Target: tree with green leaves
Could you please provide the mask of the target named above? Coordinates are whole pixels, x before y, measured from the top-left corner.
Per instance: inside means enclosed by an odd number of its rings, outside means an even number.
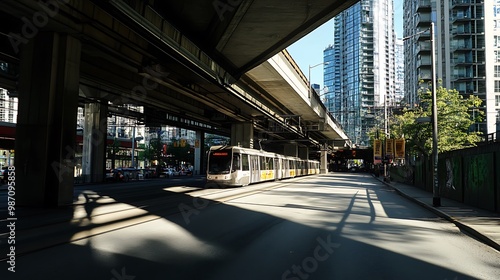
[[[112,164],[111,168],[113,169],[115,168],[116,160],[116,155],[119,153],[120,149],[120,141],[115,138],[110,146],[107,147],[108,153],[108,158],[111,158],[111,162]]]
[[[179,144],[175,145],[172,144],[168,146],[168,153],[172,158],[174,160],[178,163],[183,162],[187,162],[193,164],[194,162],[194,149],[190,144],[186,143],[185,144],[184,146],[183,146]]]
[[[149,143],[150,144],[144,147],[144,151],[140,154],[140,160],[146,160],[150,163],[150,165],[153,160],[158,160],[161,166],[162,157],[161,156],[163,144],[161,142],[158,138],[152,138],[154,139],[150,139]]]
[[[438,115],[437,119],[438,125],[438,152],[440,153],[476,145],[481,139],[480,132],[470,130],[474,123],[481,121],[484,113],[478,109],[482,102],[479,97],[472,95],[465,99],[459,92],[454,89],[449,89],[439,86],[436,91]],[[403,114],[394,116],[390,126],[391,134],[396,138],[403,138],[407,139],[406,150],[411,154],[415,155],[419,154],[428,156],[432,154],[432,122],[419,122],[418,119],[432,118],[432,95],[430,89],[422,89],[419,91],[420,105],[414,108],[403,110]]]

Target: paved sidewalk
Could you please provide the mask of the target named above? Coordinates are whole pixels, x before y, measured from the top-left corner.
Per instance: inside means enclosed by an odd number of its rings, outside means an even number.
[[[453,223],[462,230],[473,236],[479,240],[500,251],[500,213],[493,212],[474,207],[446,198],[441,198],[441,207],[433,207],[433,194],[417,187],[411,186],[396,182],[384,183],[387,185],[391,187],[400,194],[408,199],[412,200],[433,212],[439,216],[444,218]],[[383,182],[384,181],[378,178],[378,179]]]

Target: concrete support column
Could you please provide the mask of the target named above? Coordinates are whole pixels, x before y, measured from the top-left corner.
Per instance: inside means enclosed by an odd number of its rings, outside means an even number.
[[[82,175],[86,183],[87,182],[100,182],[104,181],[105,160],[107,133],[107,105],[96,103],[91,103],[89,104],[85,104],[84,112],[85,118],[83,134],[82,170]]]
[[[246,148],[252,148],[254,147],[253,138],[254,133],[253,128],[253,124],[251,123],[240,123],[236,124],[232,124],[231,131],[231,145],[234,146],[240,146]]]
[[[299,147],[299,158],[304,159],[309,159],[309,148],[307,147]]]
[[[298,144],[294,143],[290,143],[292,144],[286,144],[284,145],[284,149],[283,154],[287,156],[298,157]]]
[[[327,174],[328,172],[328,145],[325,143],[321,150],[320,159],[320,174]]]
[[[204,160],[204,153],[203,151],[205,138],[204,140],[204,132],[200,131],[196,131],[196,136],[194,152],[194,174],[197,175],[202,174],[202,168]]]
[[[73,37],[65,34],[40,32],[35,38],[30,39],[21,51],[19,98],[19,106],[16,133],[15,153],[16,181],[16,200],[18,206],[41,206],[52,207],[73,204],[74,165],[78,93],[79,89],[81,42]]]

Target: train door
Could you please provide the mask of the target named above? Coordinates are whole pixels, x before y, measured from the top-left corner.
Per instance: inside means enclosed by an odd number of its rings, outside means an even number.
[[[241,154],[241,184],[244,186],[250,184],[250,168],[249,155],[247,154]]]
[[[292,177],[292,178],[297,176],[296,163],[296,159],[294,159],[289,161],[290,177]]]
[[[275,181],[276,180],[282,179],[282,171],[281,160],[278,158],[274,158],[275,177]]]
[[[260,181],[260,174],[259,161],[259,157],[256,155],[250,155],[250,177],[250,183],[255,183]]]

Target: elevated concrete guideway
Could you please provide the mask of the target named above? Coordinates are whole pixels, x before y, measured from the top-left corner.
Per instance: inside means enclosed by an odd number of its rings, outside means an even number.
[[[272,0],[192,0],[188,1],[144,1],[156,12],[177,28],[226,70],[233,78],[237,79],[251,69],[259,65],[313,30],[353,4],[357,2],[352,0],[345,1],[339,0],[296,0],[292,1]],[[116,7],[121,1],[96,1],[95,3],[108,3]],[[119,11],[111,15],[120,16]]]
[[[317,130],[321,125],[316,114],[308,115],[306,111],[286,110],[291,107],[273,103],[273,88],[262,86],[259,92],[245,86],[252,82],[242,82],[239,78],[250,70],[262,64],[286,47],[314,29],[356,1],[293,1],[285,5],[282,1],[244,1],[240,0],[190,1],[54,1],[55,5],[46,7],[36,1],[24,0],[17,1],[7,0],[0,3],[3,13],[0,31],[2,43],[0,50],[1,59],[19,65],[19,51],[40,33],[51,31],[69,34],[81,39],[80,94],[80,103],[96,100],[103,102],[109,101],[114,105],[130,102],[147,107],[145,116],[136,116],[141,122],[170,124],[229,135],[230,123],[243,122],[255,123],[255,131],[266,134],[271,133],[268,122],[260,122],[266,119],[292,133]],[[292,129],[287,115],[298,115],[307,128]],[[17,91],[14,74],[11,80],[3,79],[4,87]],[[296,136],[273,133],[272,139],[304,138],[305,134]],[[47,21],[34,25],[35,15],[45,15]],[[155,90],[150,90],[144,83],[159,85]],[[110,113],[121,113],[112,105]],[[318,139],[333,139],[325,135],[318,135]],[[133,90],[146,87],[147,93]],[[347,137],[331,135],[334,139]],[[195,121],[199,126],[188,125]],[[314,132],[306,135],[314,138]],[[9,38],[12,33],[19,37]],[[46,14],[47,9],[55,10]],[[314,100],[309,105],[316,106]],[[290,99],[277,98],[281,101]]]
[[[335,120],[321,101],[318,94],[313,90],[308,91],[308,81],[288,52],[284,50],[246,73],[242,79],[244,82],[248,79],[261,89],[271,94],[276,101],[291,112],[291,115],[285,116],[290,123],[297,122],[303,122],[303,126],[312,139],[316,139],[323,144],[325,143],[333,147],[337,146],[344,147],[344,145],[351,146],[352,144],[343,130],[340,124]]]
[[[134,0],[39,1],[31,0],[0,0],[0,59],[2,63],[0,86],[19,96],[18,121],[16,131],[16,164],[19,171],[17,184],[19,203],[29,205],[63,205],[71,202],[73,185],[72,160],[75,154],[76,114],[78,106],[86,106],[86,136],[93,148],[85,153],[93,166],[91,172],[102,172],[105,148],[100,134],[106,134],[106,117],[116,114],[127,115],[148,126],[171,125],[203,132],[231,135],[235,124],[241,124],[243,128],[253,127],[252,134],[276,141],[295,141],[306,147],[322,148],[331,141],[346,138],[339,126],[328,115],[316,96],[305,98],[307,83],[297,71],[294,78],[278,75],[286,73],[294,73],[292,60],[282,50],[357,1],[293,1],[287,4],[277,0],[154,1]],[[122,111],[124,104],[144,106],[144,113]],[[300,96],[299,102],[289,103],[288,96]]]

